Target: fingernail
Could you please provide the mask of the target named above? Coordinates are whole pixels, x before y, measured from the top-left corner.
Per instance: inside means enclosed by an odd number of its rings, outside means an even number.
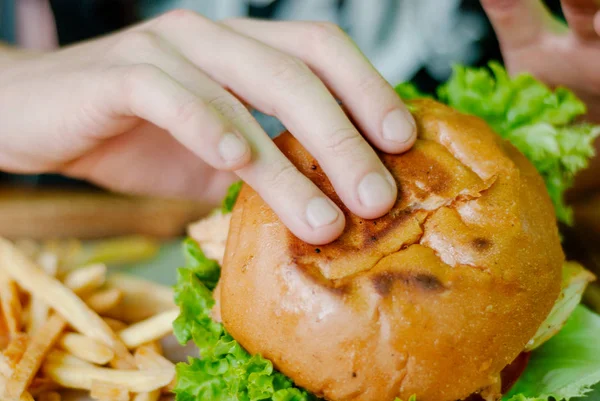
[[[369,173],[363,178],[358,187],[358,193],[361,204],[370,208],[375,208],[386,207],[392,203],[397,195],[397,191],[390,181],[388,180],[382,175],[378,173]]]
[[[328,199],[322,198],[313,198],[308,203],[306,210],[306,218],[309,224],[313,228],[318,228],[329,225],[336,221],[339,216],[338,211]]]
[[[382,131],[384,139],[396,142],[403,143],[410,142],[416,134],[416,128],[413,117],[409,113],[400,109],[396,109],[389,112],[383,120],[383,127]]]
[[[228,162],[234,162],[239,160],[247,153],[249,149],[247,143],[236,135],[232,133],[224,133],[218,145],[218,151],[222,159]]]

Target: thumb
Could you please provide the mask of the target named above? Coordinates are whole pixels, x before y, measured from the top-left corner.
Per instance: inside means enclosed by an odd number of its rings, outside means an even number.
[[[487,15],[491,22],[503,50],[523,47],[533,43],[550,25],[553,19],[551,14],[540,0],[481,0],[482,5]]]

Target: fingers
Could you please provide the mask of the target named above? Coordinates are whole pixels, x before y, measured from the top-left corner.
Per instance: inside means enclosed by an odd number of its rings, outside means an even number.
[[[548,11],[540,0],[481,0],[482,5],[486,12],[493,26],[500,43],[504,50],[511,49],[517,49],[528,45],[534,42],[552,23],[552,17]]]
[[[290,161],[282,155],[270,140],[271,148],[266,144],[252,165],[244,168],[237,173],[258,192],[266,203],[268,203],[282,221],[297,237],[306,242],[319,245],[331,242],[341,234],[345,226],[345,218],[341,210],[329,199],[306,177],[300,173]]]
[[[600,12],[598,12],[595,14],[594,21],[594,28],[597,34],[600,36]]]
[[[568,23],[569,27],[577,38],[584,41],[598,39],[598,34],[594,27],[594,18],[599,8],[598,3],[594,0],[562,0],[561,2],[563,12]]]
[[[345,225],[344,214],[314,184],[299,172],[287,158],[283,155],[241,102],[208,77],[183,57],[150,33],[136,32],[117,44],[117,50],[125,61],[130,58],[148,64],[126,67],[128,78],[118,84],[119,88],[126,87],[131,95],[126,101],[132,115],[139,116],[169,131],[182,143],[216,168],[224,168],[215,157],[222,152],[238,149],[238,144],[226,135],[235,131],[235,139],[243,139],[245,144],[252,150],[244,154],[244,161],[236,165],[236,173],[257,191],[293,233],[306,242],[320,244],[330,242],[340,235]],[[220,141],[206,137],[205,132],[209,132]],[[252,153],[252,160],[245,157]]]
[[[208,104],[183,87],[160,69],[150,64],[139,64],[112,71],[116,79],[111,80],[117,84],[116,92],[129,94],[123,100],[120,110],[127,110],[129,115],[140,117],[172,133],[176,139],[212,166],[222,170],[236,170],[247,164],[251,157],[250,147],[245,139],[233,126],[229,124]]]
[[[397,189],[394,181],[373,150],[351,123],[325,86],[304,63],[294,57],[283,54],[270,47],[209,22],[195,14],[178,12],[168,15],[158,22],[154,29],[186,57],[217,81],[227,86],[240,97],[265,113],[277,116],[317,159],[327,174],[340,197],[355,214],[365,218],[376,218],[387,212],[395,202]],[[200,42],[194,39],[199,37],[205,38]]]
[[[251,37],[281,51],[303,60],[311,69],[342,102],[362,131],[376,147],[390,153],[403,152],[411,147],[416,138],[416,130],[414,120],[394,90],[376,70],[342,30],[335,25],[326,23],[286,22],[273,22],[245,19],[224,21],[225,25],[246,36]]]

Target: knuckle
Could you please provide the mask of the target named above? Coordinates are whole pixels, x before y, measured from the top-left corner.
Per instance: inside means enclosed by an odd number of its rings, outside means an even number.
[[[143,85],[149,85],[154,81],[160,78],[161,70],[157,67],[148,63],[141,63],[132,65],[126,67],[122,75],[122,80],[121,84],[125,93],[130,95],[138,91]]]
[[[364,148],[364,140],[354,128],[346,127],[335,130],[326,137],[325,149],[332,154],[332,157],[343,157],[355,154]]]
[[[273,80],[275,85],[280,89],[288,89],[309,83],[314,79],[314,75],[307,65],[298,58],[282,54],[282,55],[275,57],[270,64],[270,76]]]
[[[229,120],[235,119],[241,114],[248,111],[247,110],[244,105],[240,102],[233,96],[229,94],[223,94],[216,96],[206,102],[224,117]]]
[[[118,55],[118,56],[128,58],[134,55],[139,58],[140,54],[150,54],[157,51],[160,46],[157,38],[153,33],[146,31],[134,31],[121,34],[114,44],[112,51]]]
[[[307,31],[308,44],[307,48],[309,51],[313,51],[321,49],[326,49],[331,47],[333,42],[340,42],[338,41],[346,42],[350,40],[341,27],[330,22],[316,22],[308,24]]]
[[[163,14],[156,19],[159,24],[167,23],[165,24],[176,24],[187,23],[188,21],[192,21],[203,20],[204,18],[198,13],[188,9],[174,9]]]
[[[179,100],[173,107],[172,114],[171,118],[178,124],[185,124],[199,117],[204,106],[200,100],[193,96],[191,96],[184,99]],[[217,126],[214,130],[219,130]]]
[[[254,123],[254,118],[244,104],[232,95],[228,93],[214,97],[207,102],[207,104],[218,112],[226,120],[234,124],[245,125]]]
[[[358,83],[357,88],[361,93],[368,94],[374,94],[378,95],[382,93],[390,86],[386,80],[383,77],[376,73],[372,73],[364,76],[358,79]]]
[[[154,30],[162,32],[167,32],[171,30],[180,30],[192,26],[196,29],[200,28],[205,29],[209,27],[217,25],[209,19],[194,11],[186,9],[176,9],[163,14],[156,18],[152,23],[154,26]]]
[[[310,24],[309,29],[309,33],[312,39],[316,42],[326,42],[332,39],[345,39],[346,35],[342,28],[338,25],[330,22],[315,22]]]
[[[300,174],[293,164],[286,159],[278,162],[275,162],[269,172],[265,174],[264,181],[267,187],[276,188],[288,187],[292,185],[295,179],[297,179],[299,174]]]
[[[141,85],[147,85],[151,82],[161,77],[162,71],[158,67],[152,64],[148,63],[140,63],[128,66],[124,74],[123,73],[124,85],[131,91],[135,90]]]

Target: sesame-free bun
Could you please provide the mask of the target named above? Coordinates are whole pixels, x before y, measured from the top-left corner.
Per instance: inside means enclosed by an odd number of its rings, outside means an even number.
[[[476,117],[467,116],[429,99],[411,102],[418,129],[418,139],[413,149],[402,155],[379,155],[398,183],[399,199],[390,213],[376,220],[365,220],[351,214],[343,205],[317,162],[288,132],[275,141],[284,154],[346,213],[347,226],[342,236],[331,244],[317,247],[300,241],[288,230],[254,190],[244,185],[233,212],[219,291],[222,322],[231,335],[252,354],[259,354],[272,361],[275,367],[305,389],[328,400],[393,401],[395,397],[406,400],[414,393],[418,401],[455,401],[480,392],[493,399],[500,387],[499,372],[518,356],[548,314],[559,295],[563,255],[553,208],[541,177],[525,157]]]

